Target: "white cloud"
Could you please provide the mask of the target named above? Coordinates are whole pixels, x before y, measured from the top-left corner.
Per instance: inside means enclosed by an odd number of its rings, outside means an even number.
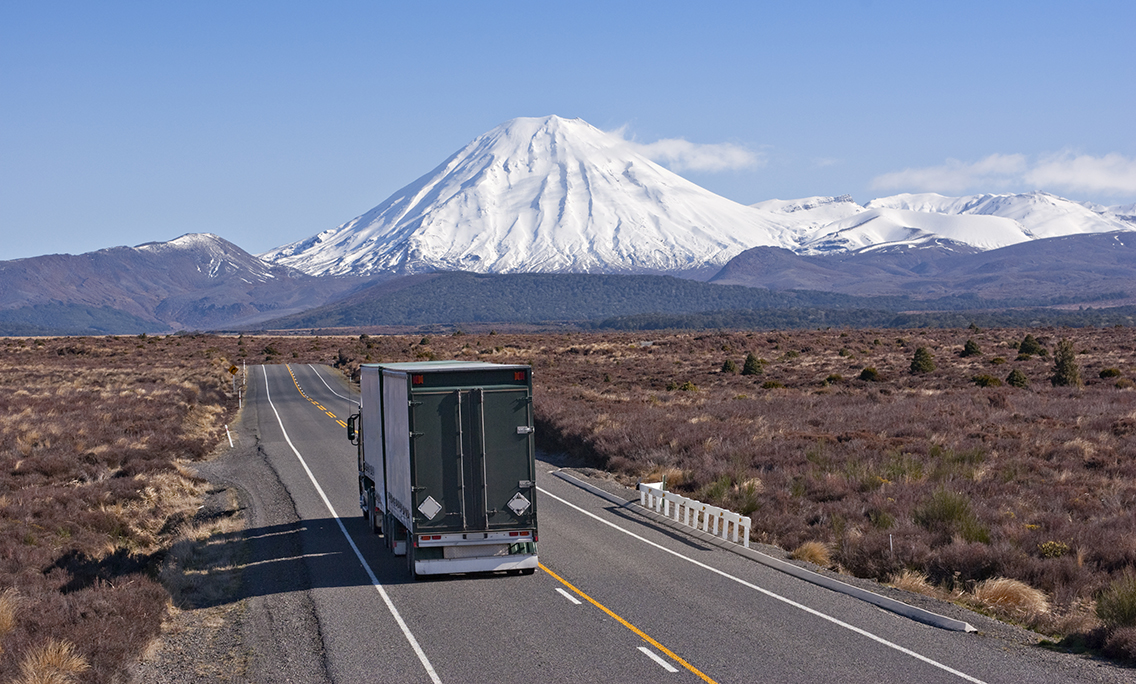
[[[944,165],[891,172],[874,178],[871,185],[873,189],[904,189],[922,191],[954,193],[977,187],[996,188],[1010,184],[1014,178],[1020,176],[1027,168],[1026,156],[1018,154],[1008,155],[993,154],[977,162],[967,164],[955,159],[948,159]]]
[[[942,166],[907,169],[878,176],[871,183],[872,189],[921,191],[956,193],[972,190],[993,190],[1016,186],[1029,186],[1038,190],[1071,191],[1109,195],[1130,195],[1136,193],[1136,160],[1114,153],[1099,157],[1062,152],[1043,156],[1031,161],[1025,154],[993,154],[976,162],[968,163],[949,158]]]
[[[1129,159],[1117,153],[1112,153],[1099,158],[1088,155],[1074,155],[1068,152],[1042,159],[1025,176],[1026,181],[1037,185],[1065,188],[1077,191],[1092,192],[1111,195],[1127,195],[1136,194],[1136,159]]]
[[[634,151],[677,172],[686,171],[718,172],[759,167],[765,164],[764,156],[742,146],[730,143],[698,144],[678,138],[675,139],[662,139],[652,143],[639,143],[632,140],[624,140]],[[615,136],[624,137],[626,126],[612,132]]]

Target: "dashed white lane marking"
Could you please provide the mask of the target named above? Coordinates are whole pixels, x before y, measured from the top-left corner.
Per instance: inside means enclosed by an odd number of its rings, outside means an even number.
[[[776,600],[808,613],[888,647],[974,684],[985,684],[983,681],[879,636],[773,592],[656,543],[584,509],[538,486],[537,491],[542,495],[562,503],[595,520],[622,533],[671,555],[749,588]]]
[[[555,590],[562,595],[568,600],[572,603],[576,605],[580,605],[583,603],[577,599],[570,594],[562,588],[556,586]]]
[[[637,648],[667,671],[671,673],[676,673],[678,670],[652,651],[646,647],[641,646]]]

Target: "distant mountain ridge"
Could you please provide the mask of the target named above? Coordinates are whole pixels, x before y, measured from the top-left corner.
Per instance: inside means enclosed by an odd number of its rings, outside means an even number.
[[[340,294],[358,287],[365,282],[357,279],[315,278],[284,266],[266,263],[222,238],[209,234],[188,234],[167,242],[148,243],[134,247],[116,247],[78,255],[58,254],[0,262],[0,334],[37,334],[48,333],[91,334],[206,329],[249,324],[317,306]]]
[[[849,196],[770,200],[748,207],[711,193],[646,158],[637,145],[578,120],[549,117],[514,119],[480,136],[434,169],[351,222],[256,257],[213,234],[188,234],[173,240],[74,255],[62,254],[0,262],[0,334],[81,334],[248,328],[343,301],[363,325],[362,311],[378,312],[368,296],[409,307],[401,321],[430,310],[448,320],[485,320],[494,312],[514,320],[592,316],[587,299],[573,304],[500,289],[538,284],[511,276],[498,282],[437,278],[441,271],[483,275],[574,274],[581,277],[557,296],[605,299],[596,288],[602,283],[633,307],[608,306],[612,316],[637,316],[634,306],[663,306],[642,290],[651,280],[621,280],[615,276],[666,275],[776,291],[811,290],[806,308],[824,299],[817,293],[902,298],[915,308],[934,301],[970,309],[977,300],[996,307],[1136,303],[1136,205],[1107,207],[1070,201],[1044,192],[948,197],[930,193],[897,195],[859,204]],[[464,283],[513,302],[508,308],[467,297],[452,284]],[[702,292],[684,295],[689,304],[731,307]],[[404,299],[412,295],[452,297],[444,306]],[[687,316],[692,310],[663,307],[657,310]],[[399,319],[398,311],[386,310],[379,318]],[[746,301],[767,301],[751,291]],[[544,294],[557,290],[539,281]],[[865,303],[842,305],[845,312]]]

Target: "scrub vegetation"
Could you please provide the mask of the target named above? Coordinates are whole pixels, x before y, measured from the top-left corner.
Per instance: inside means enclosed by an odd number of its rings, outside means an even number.
[[[426,346],[398,338],[370,338],[370,348],[347,351],[350,359],[461,358],[533,363],[539,440],[544,449],[564,452],[633,483],[638,477],[658,479],[664,472],[672,489],[751,515],[754,540],[796,551],[796,556],[858,576],[886,581],[904,577],[931,593],[979,608],[1056,638],[1068,638],[1123,657],[1134,628],[1097,610],[1113,588],[1136,568],[1136,345],[1130,328],[970,330],[843,330],[629,334],[434,335]],[[1081,380],[1054,384],[1053,377]]]
[[[1121,659],[1136,659],[1135,597],[1136,547],[1136,342],[1130,329],[971,329],[641,333],[501,333],[433,329],[410,335],[226,336],[0,339],[0,681],[20,681],[37,662],[62,662],[59,681],[113,682],[156,634],[169,610],[192,607],[218,590],[208,583],[240,581],[227,569],[212,573],[195,545],[234,531],[228,523],[204,527],[193,517],[209,488],[190,469],[220,443],[237,407],[228,369],[233,363],[326,363],[356,379],[360,363],[444,359],[533,364],[538,442],[625,480],[666,477],[668,487],[751,516],[754,541],[774,544],[812,562],[958,601]],[[921,347],[935,368],[911,369]]]
[[[0,588],[0,682],[104,682],[120,680],[124,665],[138,655],[158,632],[171,598],[157,579],[159,567],[181,524],[195,513],[207,485],[192,474],[187,464],[206,456],[224,435],[224,425],[236,410],[236,397],[231,395],[227,362],[206,338],[49,338],[0,340]]]

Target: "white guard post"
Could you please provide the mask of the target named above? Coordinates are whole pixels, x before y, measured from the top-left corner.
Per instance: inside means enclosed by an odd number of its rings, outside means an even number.
[[[641,505],[685,525],[706,532],[735,543],[742,543],[747,549],[750,545],[750,536],[751,522],[750,518],[727,510],[702,503],[662,489],[663,482],[657,483],[640,483],[639,488]]]

